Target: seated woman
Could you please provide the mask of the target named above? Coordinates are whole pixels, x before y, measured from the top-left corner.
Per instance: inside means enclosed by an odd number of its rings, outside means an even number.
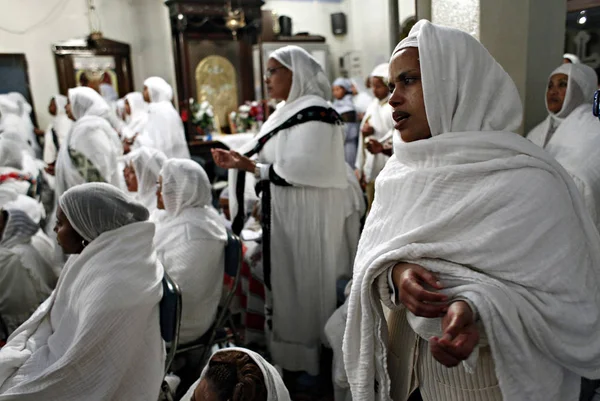
[[[155,243],[158,256],[170,276],[181,288],[183,304],[180,333],[180,343],[186,343],[199,339],[210,327],[214,321],[221,295],[224,273],[224,251],[227,239],[227,233],[220,217],[212,205],[211,185],[205,172],[199,164],[187,159],[170,159],[165,162],[161,171],[157,190],[158,208],[167,211],[157,223]]]
[[[58,241],[65,253],[73,255],[67,261],[56,289],[28,320],[13,333],[5,347],[0,350],[0,400],[28,399],[51,400],[157,400],[164,371],[164,349],[159,326],[159,303],[161,299],[163,270],[155,255],[153,243],[155,225],[147,221],[149,212],[140,204],[132,201],[121,191],[106,183],[92,183],[77,186],[65,192],[59,200],[56,230]]]
[[[37,308],[50,294],[56,283],[56,277],[52,271],[52,267],[40,254],[32,244],[32,239],[40,228],[25,212],[17,209],[6,209],[1,211],[0,216],[0,316],[4,323],[8,332],[3,335],[9,335],[30,317]]]
[[[151,148],[142,147],[128,154],[125,158],[125,168],[123,172],[128,191],[135,194],[135,199],[146,207],[151,214],[157,209],[156,186],[160,172],[167,157],[161,151]]]
[[[465,32],[420,21],[394,50],[390,64],[390,102],[399,135],[395,134],[394,153],[377,179],[377,195],[363,231],[355,263],[343,347],[345,367],[353,399],[406,401],[417,389],[424,400],[508,400],[513,401],[578,400],[581,375],[593,379],[600,377],[600,269],[600,237],[569,174],[548,154],[514,132],[521,126],[522,106],[514,82],[480,42]],[[392,309],[387,325],[380,303]]]
[[[229,348],[220,350],[213,354],[203,371],[199,380],[195,383],[181,400],[187,401],[289,401],[290,397],[281,377],[275,368],[258,354],[247,349],[241,348]]]
[[[64,144],[60,149],[56,163],[56,191],[57,197],[71,187],[88,182],[105,182],[122,188],[122,180],[121,173],[118,169],[118,159],[122,153],[122,146],[117,133],[111,126],[105,117],[110,110],[109,106],[97,92],[87,87],[78,87],[69,90],[68,103],[66,107],[67,113],[75,122]]]

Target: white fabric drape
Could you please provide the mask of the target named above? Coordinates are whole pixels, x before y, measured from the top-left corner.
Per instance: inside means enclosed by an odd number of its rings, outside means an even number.
[[[85,227],[94,222],[100,222],[105,229],[116,225],[102,220],[114,220],[114,215],[102,215],[98,210],[114,204],[121,205],[116,220],[126,225],[101,233],[89,243],[82,253],[71,257],[63,270],[56,289],[27,322],[14,332],[5,347],[0,350],[0,400],[124,400],[152,400],[158,397],[164,366],[164,346],[160,335],[159,320],[159,302],[161,298],[163,270],[153,251],[154,224],[142,221],[149,213],[139,214],[140,205],[127,202],[125,194],[106,184],[86,184],[68,191],[61,199],[61,205],[76,227]],[[87,230],[79,233],[86,236]]]
[[[367,122],[375,130],[374,134],[368,137],[360,136],[358,143],[357,157],[355,167],[364,173],[366,182],[370,182],[374,181],[385,165],[389,157],[382,153],[375,155],[366,150],[365,142],[365,138],[381,139],[387,136],[390,132],[394,130],[394,122],[392,116],[393,111],[386,98],[384,101],[375,98],[369,106],[360,126],[361,131]]]
[[[122,153],[122,146],[117,134],[104,117],[109,107],[101,96],[91,88],[83,87],[69,89],[69,97],[73,114],[77,120],[74,124],[65,142],[65,146],[61,147],[56,164],[56,192],[57,198],[66,190],[85,181],[72,162],[69,149],[72,149],[84,155],[98,170],[105,181],[119,188],[123,187],[122,171],[118,167],[118,160]]]
[[[157,230],[155,241],[158,256],[170,276],[181,288],[183,301],[180,340],[183,344],[200,338],[207,331],[214,321],[221,295],[224,273],[224,255],[227,233],[217,212],[212,205],[211,185],[206,174],[200,165],[193,161],[185,159],[171,159],[165,162],[160,173],[162,180],[162,196],[167,214],[157,222]]]
[[[594,70],[590,67],[584,64],[563,64],[551,73],[549,79],[558,74],[564,74],[568,76],[567,90],[562,108],[558,113],[552,113],[548,108],[547,102],[546,107],[549,114],[547,118],[531,130],[526,137],[531,141],[542,148],[546,148],[551,141],[557,129],[562,123],[572,112],[583,104],[591,104],[595,90],[597,89],[597,76]]]
[[[220,353],[235,351],[244,353],[251,357],[254,362],[258,365],[263,375],[268,395],[267,396],[267,401],[288,401],[291,399],[288,391],[278,371],[260,355],[248,349],[235,347],[234,347],[217,350],[213,355]],[[187,393],[183,397],[180,401],[191,401],[192,397],[197,386],[205,375],[208,368],[208,364],[204,369],[199,379],[192,385]]]
[[[420,21],[410,32],[418,41],[425,106],[433,138],[405,144],[395,136],[395,153],[377,180],[377,195],[362,236],[356,260],[343,348],[346,369],[354,400],[390,400],[390,388],[386,354],[387,330],[375,281],[398,261],[417,263],[438,274],[448,296],[462,296],[475,304],[490,344],[500,388],[505,400],[577,400],[581,377],[600,378],[600,279],[597,267],[600,262],[600,239],[574,183],[559,164],[536,146],[515,134],[521,122],[521,105],[514,82],[479,43],[466,33]],[[411,327],[420,319],[411,315]],[[380,390],[374,394],[375,380]]]
[[[151,213],[155,211],[157,207],[156,187],[160,171],[164,163],[167,159],[166,155],[160,151],[155,149],[142,147],[133,151],[124,157],[125,163],[131,163],[135,171],[138,185],[137,191],[135,194],[135,199],[144,205]]]
[[[128,132],[132,136],[139,133],[142,133],[145,128],[148,121],[148,107],[144,100],[143,95],[138,92],[132,92],[125,96],[125,100],[129,103],[129,106],[132,114],[128,116],[127,128]]]
[[[25,126],[25,130],[27,137],[28,142],[35,153],[36,157],[41,157],[41,148],[37,140],[34,130],[34,126],[33,122],[31,118],[32,107],[27,100],[21,93],[17,92],[11,92],[5,95],[18,105],[19,111],[19,116],[22,120]]]
[[[165,153],[170,158],[189,158],[190,156],[183,124],[181,118],[171,102],[173,97],[173,92],[171,86],[161,78],[157,77],[150,77],[143,83],[149,90],[151,103],[148,108],[148,119],[144,131],[137,137],[136,142],[140,141],[138,145],[152,147],[158,149]]]
[[[56,161],[58,151],[55,144],[53,136],[53,130],[57,137],[59,146],[63,143],[71,129],[74,122],[67,116],[65,108],[67,101],[67,97],[62,95],[56,95],[54,98],[57,112],[52,121],[47,128],[45,132],[44,139],[43,159],[45,163],[50,164]]]

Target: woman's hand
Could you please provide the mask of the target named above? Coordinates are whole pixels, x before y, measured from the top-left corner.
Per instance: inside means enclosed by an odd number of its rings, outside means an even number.
[[[432,355],[439,362],[447,367],[452,367],[456,366],[462,361],[467,359],[472,353],[479,341],[479,331],[474,320],[474,314],[469,305],[463,301],[456,301],[451,304],[447,313],[442,320],[443,335],[441,339],[436,337],[432,337],[429,342]]]
[[[215,149],[210,149],[214,160],[217,165],[218,166],[225,169],[235,169],[244,170],[250,172],[254,172],[255,167],[255,163],[250,159],[236,152],[231,150]]]
[[[424,289],[425,284],[434,289],[439,290],[443,288],[436,276],[421,266],[408,263],[399,263],[393,267],[392,278],[395,287],[397,291],[400,302],[405,305],[408,310],[417,316],[432,318],[436,318],[444,316],[448,308],[447,302],[448,298],[446,295],[436,292]]]
[[[43,136],[45,135],[45,131],[42,130],[36,127],[34,127],[34,131],[35,135],[39,136]]]
[[[375,155],[383,152],[384,150],[384,146],[378,140],[374,139],[369,139],[369,141],[366,146],[367,150],[371,153]]]
[[[362,133],[364,137],[366,137],[374,134],[375,133],[374,128],[370,126],[369,122],[367,120],[363,126],[361,130]]]

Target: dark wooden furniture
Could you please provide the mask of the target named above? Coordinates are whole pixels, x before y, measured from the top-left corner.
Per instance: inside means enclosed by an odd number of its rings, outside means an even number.
[[[180,111],[188,110],[190,98],[197,99],[197,85],[195,72],[199,63],[207,56],[221,56],[228,60],[234,67],[237,73],[238,101],[254,100],[252,50],[252,45],[257,43],[260,30],[262,0],[232,0],[231,5],[233,9],[242,8],[245,14],[246,26],[238,31],[235,36],[225,25],[227,13],[226,0],[169,0],[165,2],[169,10],[172,32],[173,49],[177,81],[178,102]],[[192,139],[194,132],[188,120],[186,127],[188,138]],[[219,121],[223,130],[227,133],[228,121]]]
[[[59,84],[59,89],[61,94],[66,95],[69,88],[79,86],[76,77],[75,61],[77,57],[84,57],[92,59],[95,57],[111,57],[114,61],[114,71],[110,72],[116,76],[118,89],[118,96],[123,97],[128,93],[133,91],[133,78],[131,65],[130,48],[128,44],[119,42],[101,37],[97,35],[91,35],[86,38],[66,40],[52,45],[52,49],[55,55],[55,60]]]
[[[584,10],[585,9],[595,7],[599,7],[600,5],[600,0],[567,0],[567,10],[568,12]]]
[[[0,93],[18,92],[22,94],[32,106],[32,111],[31,115],[33,123],[37,126],[37,121],[28,72],[28,66],[25,54],[12,54],[4,53],[0,55]]]

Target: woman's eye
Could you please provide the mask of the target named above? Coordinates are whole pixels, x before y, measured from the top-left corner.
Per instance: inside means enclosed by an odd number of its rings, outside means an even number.
[[[405,78],[404,79],[403,81],[405,85],[410,85],[414,83],[419,79],[415,78],[407,78],[409,77]]]

